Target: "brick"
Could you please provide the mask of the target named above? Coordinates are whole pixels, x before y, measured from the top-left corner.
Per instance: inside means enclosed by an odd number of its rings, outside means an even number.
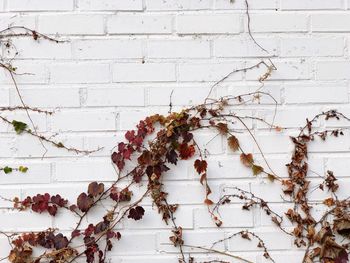
[[[55,173],[54,180],[60,182],[71,182],[75,181],[80,182],[88,181],[93,181],[96,179],[96,175],[99,174],[99,181],[114,181],[116,177],[116,174],[110,162],[94,160],[89,161],[91,162],[82,161],[66,162],[59,162],[55,163]],[[77,176],[72,177],[73,174]]]
[[[145,95],[144,88],[140,87],[130,87],[126,88],[87,88],[87,97],[85,102],[86,106],[144,106],[145,102]],[[133,96],[129,96],[132,92]]]
[[[282,238],[276,234],[274,229],[265,229],[259,230],[254,231],[264,242],[266,246],[269,250],[273,250],[290,249],[292,246],[292,237],[286,235]],[[259,241],[257,240],[251,240],[243,239],[238,235],[228,240],[228,251],[256,251],[260,250],[257,245]]]
[[[205,63],[184,63],[179,65],[179,81],[198,81],[202,82],[207,81],[217,81],[229,74],[229,73],[241,68],[243,66],[239,63],[209,63],[211,64]],[[232,75],[228,80],[241,80],[243,75],[239,72]]]
[[[4,117],[11,121],[14,120],[20,121],[28,124],[29,127],[32,128],[32,125],[29,119],[27,114],[25,110],[21,110],[19,111],[8,111],[4,113],[0,114]],[[44,132],[48,130],[47,123],[47,119],[45,114],[32,113],[30,115],[33,122],[36,126],[37,131]],[[0,127],[0,131],[3,132],[10,132],[15,133],[14,128],[12,124],[5,124]]]
[[[145,64],[139,63],[118,63],[113,65],[113,82],[142,82],[147,81],[152,82],[171,81],[175,81],[175,65],[171,63],[143,63]]]
[[[186,244],[195,244],[198,246],[206,246],[224,238],[224,233],[222,232],[214,231],[216,232],[206,230],[205,232],[201,231],[184,231],[183,235],[183,239],[187,241],[188,243]],[[158,240],[159,244],[158,245],[160,250],[166,252],[173,252],[171,253],[177,252],[177,248],[176,248],[171,244],[169,242],[169,233],[167,232],[161,232],[160,234],[159,232]],[[213,247],[213,249],[222,250],[224,250],[224,244],[221,242]],[[184,247],[184,251],[187,252],[192,251],[191,249]]]
[[[265,153],[279,153],[288,152],[293,149],[292,148],[292,144],[289,137],[289,134],[284,133],[280,132],[281,133],[277,133],[274,131],[270,131],[272,132],[262,134],[262,133],[257,136],[256,137],[257,140],[264,154]],[[254,146],[255,148],[255,152],[259,152],[259,150],[255,144]]]
[[[47,149],[45,149],[39,140],[28,135],[24,134],[16,137],[13,143],[13,149],[15,157],[38,158],[42,158],[45,153],[45,157],[67,157],[76,156],[76,153],[73,151],[68,151],[64,149],[58,148],[48,143],[43,143]],[[83,139],[77,136],[63,135],[59,137],[55,136],[56,142],[61,142],[69,147],[84,150]]]
[[[4,14],[0,14],[0,27],[3,29],[7,28],[11,26],[24,26],[33,29],[35,29],[35,16],[29,15],[22,15]]]
[[[343,9],[344,5],[342,0],[335,0],[331,2],[327,0],[282,0],[281,5],[281,9],[284,10],[326,10],[339,9]]]
[[[118,14],[108,18],[107,23],[107,32],[111,34],[126,34],[130,35],[135,34],[170,34],[172,31],[172,17],[169,15],[160,15],[128,14],[126,15],[122,14]]]
[[[9,104],[9,89],[5,88],[1,88],[3,89],[0,89],[0,106],[8,106]]]
[[[334,171],[336,177],[347,177],[348,175],[348,169],[346,164],[349,162],[350,158],[348,157],[340,157],[336,158],[332,157],[334,158],[329,158],[327,164],[327,169],[331,171]]]
[[[220,207],[220,219],[223,223],[220,228],[230,227],[231,228],[246,228],[253,227],[254,224],[253,219],[253,211],[244,211],[240,205],[230,206],[232,205],[227,205]],[[216,227],[215,223],[211,217],[208,213],[208,209],[206,208],[195,209],[195,222],[198,228],[211,228]]]
[[[306,80],[311,78],[310,73],[310,67],[309,62],[305,61],[282,60],[284,61],[275,61],[273,62],[277,69],[275,72],[274,70],[268,80]],[[257,80],[267,72],[267,68],[263,65],[258,68],[255,68],[246,72],[246,79],[251,80]]]
[[[32,212],[5,211],[0,211],[1,222],[2,228],[8,230],[6,231],[11,231],[15,232],[20,231],[42,231],[52,226],[52,222],[49,214],[40,214]],[[18,222],[26,222],[25,224],[21,224]]]
[[[146,0],[146,9],[152,11],[165,11],[196,10],[202,10],[211,9],[211,8],[213,4],[213,0],[180,0],[176,1],[166,0]]]
[[[0,257],[3,258],[7,258],[9,254],[9,250],[10,252],[12,248],[11,245],[11,243],[10,245],[6,236],[4,236],[0,238],[0,245],[2,248],[2,250],[0,252]]]
[[[136,40],[126,40],[104,39],[102,40],[88,40],[76,41],[73,43],[73,47],[74,57],[78,59],[114,59],[137,58],[143,58],[142,45],[142,41]]]
[[[317,14],[311,15],[311,27],[312,31],[317,32],[349,32],[350,30],[350,24],[346,22],[350,20],[350,15],[345,13],[340,13],[334,14],[330,13],[328,14]]]
[[[60,63],[52,64],[50,68],[50,82],[55,84],[68,83],[106,83],[110,82],[110,65],[105,63],[78,63],[71,62],[67,63]]]
[[[221,136],[216,136],[216,132],[205,132],[201,133],[197,134],[196,142],[200,148],[201,149],[209,154],[213,155],[217,154],[221,154],[224,152],[223,149],[223,141]]]
[[[216,0],[214,1],[215,9],[221,10],[219,9],[230,10],[234,9],[246,10],[246,5],[244,1],[236,1],[233,3],[229,1],[223,0]],[[259,10],[263,10],[268,9],[266,10],[273,9],[277,9],[278,7],[278,1],[276,0],[261,0],[259,1],[253,1],[249,2],[249,8],[252,10],[256,9]]]
[[[270,83],[272,82],[266,82],[264,86],[264,92],[266,92],[271,95],[261,94],[259,101],[260,104],[271,104],[275,105],[276,103],[279,104],[281,103],[281,90],[282,88],[280,84]],[[233,96],[238,96],[244,94],[255,92],[257,91],[256,86],[245,85],[235,84],[237,85],[233,84],[226,88],[225,90],[222,86],[218,90],[218,92],[220,96],[224,96],[227,94],[229,94]]]
[[[155,251],[156,249],[156,235],[154,232],[138,233],[132,233],[124,232],[123,235],[124,238],[119,240],[118,242],[118,246],[115,246],[110,253],[111,255],[120,254],[128,255],[133,254],[149,254]],[[132,244],[130,244],[130,240],[133,240]]]
[[[298,85],[296,86],[291,84],[285,87],[285,99],[286,103],[294,103],[298,104],[313,103],[345,103],[349,101],[348,96],[348,88],[344,86],[339,86],[333,87],[333,85],[325,86],[326,85],[320,86],[316,86]],[[338,92],[333,92],[336,90]]]
[[[220,39],[214,40],[214,55],[217,57],[224,57],[222,58],[231,57],[267,57],[271,56],[278,55],[279,43],[277,39],[269,38],[256,38],[256,41],[264,48],[268,51],[268,53],[264,51],[259,47],[250,39],[245,38],[241,39]]]
[[[22,39],[17,39],[12,42],[16,49],[11,49],[9,55],[5,54],[10,57],[15,56],[20,59],[69,59],[72,57],[71,52],[71,44],[68,42],[64,42],[58,43],[51,41],[43,40],[45,41],[34,41],[33,39],[25,38],[20,38]],[[14,54],[17,52],[19,54]]]
[[[111,130],[115,130],[115,117],[114,113],[110,112],[98,111],[67,111],[63,112],[58,112],[52,116],[51,123],[52,129],[56,131],[96,131]]]
[[[209,41],[201,40],[159,40],[157,41],[156,40],[148,42],[148,57],[151,58],[210,58],[210,45]]]
[[[80,10],[99,11],[140,11],[143,9],[142,0],[131,0],[127,1],[121,0],[106,0],[102,1],[98,0],[79,0],[78,3],[78,7]]]
[[[348,61],[321,61],[316,63],[316,79],[321,80],[343,80],[347,79],[347,76],[350,69],[350,62]]]
[[[348,127],[350,126],[350,122],[348,119],[344,118],[340,118],[339,120],[334,118],[331,118],[324,122],[325,127]],[[339,107],[336,107],[337,111],[342,114],[346,117],[350,116],[350,108],[346,106],[342,107],[339,104]],[[334,110],[335,108],[334,106],[330,106],[325,110]]]
[[[90,15],[80,14],[73,14],[75,15],[67,14],[59,14],[55,15],[43,15],[39,16],[38,20],[39,26],[39,32],[49,34],[72,35],[101,35],[104,33],[103,16],[101,15],[96,15],[88,14]]]
[[[0,192],[1,190],[1,195],[4,199],[0,199],[0,208],[13,208],[13,203],[6,200],[5,199],[7,199],[11,200],[15,197],[21,198],[21,191],[20,189],[15,187],[8,186],[4,187],[1,187]],[[6,230],[8,229],[3,229]]]
[[[143,218],[142,217],[143,223],[139,225],[139,222],[132,220],[127,220],[125,223],[125,228],[129,230],[136,229],[136,230],[147,229],[171,229],[172,227],[170,224],[168,225],[163,221],[156,208],[145,206],[145,214]],[[185,229],[189,229],[193,228],[193,212],[191,207],[186,207],[182,206],[175,212],[176,220],[177,224],[182,226],[181,227]]]
[[[17,84],[44,84],[48,83],[49,79],[49,72],[46,64],[41,62],[32,63],[31,61],[15,61],[12,66],[17,68],[15,77]],[[0,82],[9,84],[13,85],[13,81],[9,73],[4,70],[0,70]]]
[[[182,204],[202,204],[205,197],[205,190],[203,186],[198,182],[185,183],[180,181],[181,182],[170,182],[164,186],[165,191],[169,192],[168,201],[169,203]],[[214,191],[209,198],[215,200],[219,197],[219,193]],[[218,188],[218,183],[212,183],[211,186],[213,190]]]
[[[257,14],[251,15],[251,28],[252,32],[306,32],[308,29],[308,19],[307,15],[303,14],[295,14],[277,13],[272,14]]]
[[[52,87],[45,88],[34,86],[30,86],[25,88],[21,89],[21,95],[23,99],[27,104],[33,107],[45,107],[49,108],[62,107],[79,107],[80,103],[79,88],[67,87],[68,88]],[[16,106],[21,105],[21,102],[16,91],[12,89],[10,92],[11,105]]]
[[[14,138],[9,136],[0,136],[0,142],[3,147],[1,147],[0,152],[0,157],[13,157],[14,153],[13,147],[14,143]]]
[[[344,52],[344,39],[339,37],[335,38],[297,38],[285,38],[281,40],[281,56],[286,57],[307,57],[312,56],[319,57],[338,56],[342,56]]]
[[[277,252],[273,251],[270,253],[269,253],[272,258],[277,262],[282,262],[297,263],[302,262],[303,259],[305,255],[304,251],[298,251],[294,250],[296,251],[289,251]],[[266,263],[270,261],[270,260],[265,258],[264,256],[260,256],[261,260],[262,263]]]
[[[51,167],[50,163],[44,163],[22,162],[4,162],[4,165],[0,165],[1,168],[7,165],[11,167],[16,167],[23,166],[28,167],[28,171],[24,174],[20,172],[16,171],[6,175],[6,180],[1,181],[0,185],[33,184],[43,184],[47,183],[47,184],[51,182]],[[12,199],[15,196],[11,196]]]
[[[123,263],[137,263],[142,261],[144,263],[161,263],[165,262],[170,263],[178,263],[178,259],[173,257],[174,256],[163,256],[157,255],[159,256],[153,256],[149,255],[149,256],[144,255],[144,256],[122,258],[121,261]],[[114,259],[113,262],[115,262]]]
[[[53,0],[49,2],[45,0],[13,0],[9,2],[8,3],[8,7],[7,7],[9,11],[68,11],[73,10],[74,3],[73,0]]]
[[[335,137],[333,136],[328,136],[326,141],[322,141],[321,139],[317,138],[314,143],[310,144],[309,148],[309,152],[319,153],[342,152],[349,152],[350,148],[348,143],[349,139],[347,136],[349,136],[349,132],[346,130],[343,132],[344,136]]]
[[[121,111],[119,114],[119,118],[120,124],[119,129],[123,131],[128,130],[135,129],[137,124],[139,123],[139,121],[147,117],[148,116],[158,113],[162,114],[166,112],[167,111],[162,112],[158,112],[157,110],[146,109],[145,111],[137,110],[129,110]]]
[[[117,146],[118,142],[124,141],[125,139],[124,134],[119,133],[118,135],[114,130],[111,134],[107,133],[106,132],[100,135],[91,135],[91,134],[84,136],[84,141],[87,149],[96,149],[103,148],[98,151],[91,154],[90,156],[102,156],[110,158],[111,154],[111,149],[113,149]]]
[[[301,108],[297,108],[279,109],[276,113],[274,110],[266,111],[262,111],[258,113],[259,118],[260,118],[269,123],[269,124],[273,124],[283,128],[298,128],[304,126],[306,118],[311,119],[322,110],[318,107],[314,107],[306,109],[305,107]],[[257,121],[257,128],[266,128],[270,129],[270,126],[263,122]],[[317,122],[313,124],[315,127],[319,126]]]
[[[179,34],[236,34],[240,32],[240,19],[239,15],[225,14],[203,15],[192,15],[184,14],[177,16],[177,21],[176,32]]]
[[[149,102],[150,105],[157,105],[168,106],[170,102],[170,96],[172,93],[171,99],[172,105],[182,105],[186,106],[191,105],[196,105],[202,103],[205,99],[209,92],[209,88],[192,87],[174,88],[159,87],[155,88],[149,88],[148,92]],[[193,96],[192,91],[195,91],[196,96]]]

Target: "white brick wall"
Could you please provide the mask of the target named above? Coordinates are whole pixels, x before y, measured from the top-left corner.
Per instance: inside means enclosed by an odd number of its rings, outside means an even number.
[[[306,118],[318,112],[336,108],[350,115],[349,92],[350,64],[350,0],[249,0],[252,33],[256,39],[269,53],[264,52],[255,45],[248,35],[244,0],[235,0],[233,4],[228,0],[0,0],[0,30],[11,25],[22,25],[68,41],[57,44],[43,40],[38,43],[26,38],[12,39],[19,53],[14,62],[19,72],[28,72],[34,75],[20,75],[17,79],[25,102],[31,106],[57,110],[55,115],[46,117],[32,116],[40,130],[50,133],[61,132],[60,139],[72,146],[92,149],[100,146],[106,148],[88,157],[78,157],[74,154],[50,147],[46,157],[42,160],[43,149],[40,143],[26,135],[18,136],[6,125],[0,125],[0,164],[22,164],[30,167],[27,174],[0,174],[0,195],[8,198],[43,192],[59,193],[68,198],[74,199],[77,193],[85,188],[89,181],[113,182],[115,175],[109,159],[110,151],[123,137],[123,131],[129,129],[143,117],[156,112],[167,113],[171,91],[174,109],[199,103],[205,98],[211,85],[232,70],[255,64],[262,57],[270,57],[278,69],[263,88],[276,98],[280,108],[275,123],[289,129],[280,135],[253,121],[249,123],[272,165],[282,176],[286,176],[285,164],[293,149],[287,135],[293,134]],[[183,204],[177,215],[179,225],[185,227],[185,239],[189,244],[202,245],[246,228],[261,234],[277,263],[300,261],[300,251],[294,248],[290,239],[279,232],[260,210],[242,211],[238,202],[222,209],[223,227],[217,231],[202,205],[204,193],[190,162],[185,162],[166,176],[169,201]],[[174,248],[168,245],[169,227],[163,224],[148,200],[145,219],[140,222],[128,222],[123,225],[123,238],[111,256],[113,263],[177,262]],[[242,188],[251,190],[272,202],[277,211],[283,212],[279,187],[251,177],[246,169],[239,165],[238,156],[229,151],[219,136],[206,145],[216,134],[203,132],[198,135],[198,142],[209,150],[209,179],[212,183],[213,199],[217,198],[224,187],[234,184]],[[310,147],[312,170],[322,173],[329,168],[341,177],[340,185],[349,184],[347,163],[350,159],[349,136]],[[71,218],[63,215],[53,220],[49,216],[0,210],[0,231],[38,230],[58,225],[68,231]],[[251,92],[260,86],[256,79],[265,71],[261,68],[233,75],[213,93],[224,95]],[[266,262],[255,246],[240,239],[232,239],[221,247],[259,263]],[[15,106],[20,104],[9,75],[0,71],[0,106]],[[274,106],[272,101],[262,97],[261,105],[244,107],[245,113],[273,120]],[[259,152],[247,135],[241,135],[241,144],[250,151]],[[3,250],[7,242],[0,238],[0,258],[7,255]],[[329,126],[350,126],[344,122],[330,122]],[[3,51],[3,56],[12,56],[16,50]],[[26,115],[20,112],[15,118],[26,120]],[[312,200],[319,200],[324,196],[313,194]],[[0,199],[0,207],[8,207],[8,203]],[[208,259],[199,253],[197,257]],[[347,195],[343,190],[339,196]]]

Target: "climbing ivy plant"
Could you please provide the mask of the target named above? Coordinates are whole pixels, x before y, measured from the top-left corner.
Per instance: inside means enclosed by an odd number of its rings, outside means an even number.
[[[254,116],[241,116],[236,109],[245,104],[258,103],[263,96],[275,100],[270,94],[261,90],[236,96],[229,95],[216,99],[211,96],[214,88],[237,72],[246,71],[261,67],[265,68],[265,73],[257,78],[262,85],[276,69],[270,59],[242,69],[234,70],[213,85],[203,103],[164,115],[154,114],[139,121],[134,130],[126,131],[124,140],[115,145],[115,150],[111,155],[111,161],[116,171],[114,183],[106,184],[96,181],[87,185],[86,191],[78,194],[75,200],[69,200],[59,193],[41,193],[21,199],[17,197],[7,201],[12,202],[14,209],[21,211],[30,210],[35,213],[46,214],[55,217],[64,211],[73,214],[77,221],[72,223],[72,231],[68,234],[52,228],[37,232],[15,233],[0,232],[8,238],[11,248],[5,260],[15,263],[31,263],[48,262],[52,263],[73,262],[83,257],[87,263],[98,262],[108,262],[108,253],[124,237],[121,225],[125,220],[141,221],[145,214],[143,203],[144,198],[150,198],[164,223],[172,226],[168,242],[179,249],[179,263],[191,263],[199,261],[185,252],[185,248],[222,255],[233,260],[244,262],[252,262],[247,259],[229,252],[215,249],[216,244],[224,242],[237,236],[250,241],[256,240],[263,256],[270,261],[275,262],[262,238],[252,231],[242,230],[214,243],[207,247],[187,243],[183,235],[184,229],[177,223],[176,216],[179,204],[168,202],[168,196],[173,194],[166,191],[166,183],[165,176],[171,176],[171,171],[177,169],[177,164],[185,160],[191,160],[199,183],[204,187],[203,205],[207,207],[208,214],[219,229],[226,224],[220,215],[219,209],[237,199],[243,201],[242,210],[260,209],[266,213],[282,234],[293,237],[295,246],[303,248],[305,254],[302,262],[344,263],[348,261],[350,230],[350,198],[340,199],[337,194],[339,187],[335,174],[331,171],[319,176],[324,180],[314,190],[310,186],[308,159],[308,147],[319,138],[324,142],[330,136],[335,137],[344,136],[342,129],[322,129],[313,126],[318,119],[331,120],[350,119],[335,110],[320,113],[301,127],[299,134],[290,138],[295,148],[287,165],[288,177],[284,178],[273,171],[247,122],[253,120],[263,123],[271,128],[271,132],[281,132],[284,128]],[[280,186],[286,202],[291,207],[282,214],[277,213],[263,197],[232,185],[230,194],[222,194],[218,201],[212,198],[212,187],[208,178],[208,152],[198,144],[197,135],[200,130],[210,130],[225,139],[229,149],[240,156],[239,165],[244,165],[252,177],[257,176]],[[72,148],[50,138],[38,133],[30,116],[31,112],[50,115],[54,113],[27,106],[23,100],[16,82],[16,70],[9,62],[3,61],[0,65],[11,77],[15,88],[21,101],[21,105],[16,107],[5,107],[0,109],[0,120],[11,126],[18,136],[27,133],[39,140],[45,149],[47,143],[59,148],[79,154],[88,154],[96,150],[83,150]],[[40,38],[59,43],[59,41],[24,27],[11,27],[0,32],[3,40],[18,36],[31,36],[35,42]],[[255,154],[245,150],[240,143],[240,135],[238,131],[242,125],[258,149],[263,161],[259,163]],[[325,211],[321,217],[316,218],[309,196],[312,191],[323,191],[327,196],[323,201],[316,204],[325,206]],[[23,110],[28,114],[29,124],[16,120],[11,120],[1,115],[1,112]],[[98,222],[84,226],[84,220],[90,213],[98,213],[93,208],[99,206],[106,207]],[[6,166],[0,169],[6,174],[16,170],[25,173],[29,168],[21,166],[14,168]],[[285,228],[282,223],[288,219],[293,226],[292,230]],[[228,262],[220,259],[213,261],[201,261],[202,263],[217,262]]]

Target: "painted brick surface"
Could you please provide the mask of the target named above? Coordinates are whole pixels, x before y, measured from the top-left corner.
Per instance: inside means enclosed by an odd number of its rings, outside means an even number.
[[[72,200],[92,181],[112,182],[116,176],[109,157],[112,149],[123,137],[125,130],[131,129],[141,118],[154,113],[168,113],[171,98],[173,110],[200,103],[205,99],[211,86],[230,72],[256,63],[259,58],[271,59],[278,69],[262,89],[272,94],[276,101],[266,97],[261,97],[259,105],[240,108],[239,114],[264,118],[288,129],[281,134],[256,121],[247,121],[273,169],[285,178],[286,172],[285,164],[292,152],[292,146],[288,136],[295,134],[308,118],[321,111],[337,108],[349,116],[350,40],[350,0],[249,0],[252,32],[255,38],[268,52],[261,50],[249,36],[244,0],[176,0],[0,0],[0,30],[12,25],[24,26],[66,41],[58,44],[44,40],[38,42],[22,37],[13,39],[16,50],[3,48],[3,56],[10,57],[18,53],[13,63],[18,69],[18,74],[17,79],[24,101],[29,105],[56,111],[53,116],[32,116],[40,131],[52,135],[59,133],[59,139],[72,146],[87,149],[104,148],[88,157],[81,157],[50,146],[44,160],[42,144],[26,135],[16,136],[8,125],[0,124],[0,164],[22,164],[30,167],[27,174],[14,173],[0,176],[0,195],[5,198],[24,197],[41,192],[59,193]],[[176,217],[185,230],[185,241],[193,245],[206,245],[242,229],[253,230],[264,238],[277,263],[301,262],[301,254],[288,237],[282,234],[260,210],[242,211],[239,199],[223,209],[224,225],[218,231],[203,205],[204,191],[190,162],[183,162],[165,176],[170,201],[182,204]],[[212,199],[217,199],[227,187],[234,185],[253,192],[271,202],[276,211],[282,212],[289,206],[283,203],[279,186],[252,177],[245,167],[239,164],[239,156],[227,149],[223,139],[208,131],[199,132],[197,143],[209,151],[209,180],[213,189]],[[176,249],[169,244],[170,227],[164,224],[150,202],[146,199],[144,222],[126,222],[123,226],[123,238],[110,256],[112,263],[177,263]],[[310,148],[310,168],[320,174],[332,169],[340,178],[339,185],[349,185],[348,163],[350,159],[349,133],[346,137],[313,144]],[[74,225],[72,215],[62,214],[55,220],[45,215],[12,211],[8,202],[0,198],[0,231],[15,231],[38,230],[48,227],[60,227],[69,232]],[[234,74],[213,91],[218,95],[237,95],[254,91],[262,85],[257,80],[265,71],[261,68]],[[266,262],[256,245],[234,238],[216,248],[233,252],[258,263]],[[20,102],[8,73],[0,71],[0,106],[19,106]],[[238,126],[242,146],[256,154],[259,150],[242,126]],[[329,122],[326,127],[350,127],[348,122]],[[0,237],[0,258],[5,257],[6,240]],[[9,115],[26,122],[27,115],[23,112]],[[199,259],[212,260],[220,258],[196,253]],[[326,195],[313,193],[309,199],[320,200]],[[312,174],[314,187],[319,183],[317,176]],[[84,224],[98,220],[94,214]],[[346,197],[346,191],[341,191],[338,196]],[[275,101],[279,107],[275,117]],[[319,121],[318,126],[322,127],[326,124]]]

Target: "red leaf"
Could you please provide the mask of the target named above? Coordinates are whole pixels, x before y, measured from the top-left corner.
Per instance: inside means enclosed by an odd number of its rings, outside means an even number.
[[[72,230],[71,237],[74,238],[80,236],[80,231],[78,230],[74,230],[73,232]]]
[[[57,212],[57,206],[53,205],[54,206],[48,206],[48,210],[47,208],[49,214],[52,216],[55,216]]]
[[[202,172],[206,172],[207,168],[207,162],[205,160],[201,160],[197,159],[194,163],[194,166],[196,170],[198,173],[199,174],[204,173]]]
[[[85,193],[82,193],[78,196],[77,201],[77,205],[79,209],[83,212],[87,212],[90,208],[94,200]]]
[[[186,160],[190,158],[194,155],[195,151],[195,149],[193,145],[188,145],[187,143],[184,143],[180,144],[179,148],[180,158]]]
[[[204,200],[204,202],[205,204],[209,206],[209,205],[213,205],[215,203],[213,201],[207,198]]]
[[[139,206],[136,207],[131,209],[130,209],[129,213],[128,218],[131,218],[137,221],[138,220],[140,220],[143,216],[145,211],[143,207]]]
[[[125,138],[130,142],[132,142],[135,138],[135,131],[133,130],[129,131],[128,130],[125,134]]]

